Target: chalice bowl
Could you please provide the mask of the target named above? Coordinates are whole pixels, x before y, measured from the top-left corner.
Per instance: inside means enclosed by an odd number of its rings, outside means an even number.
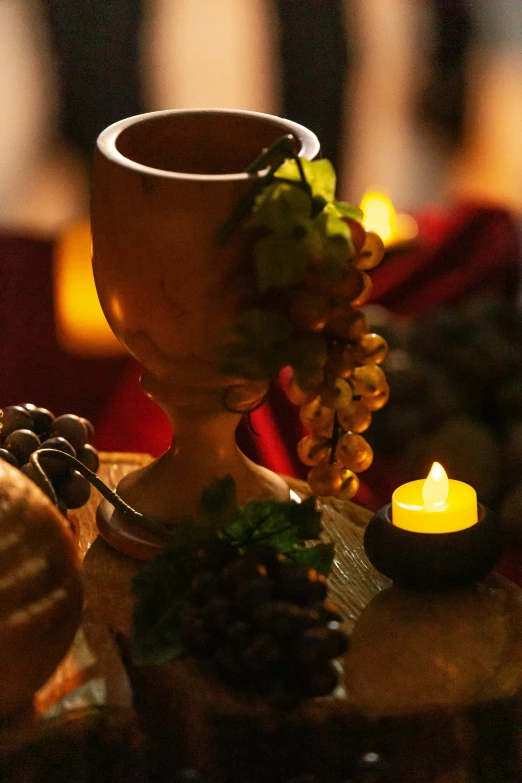
[[[144,114],[115,123],[100,134],[96,150],[92,202],[93,269],[102,308],[115,335],[143,367],[142,388],[165,412],[173,428],[172,445],[160,458],[126,476],[117,487],[118,494],[136,510],[151,519],[169,526],[190,514],[197,522],[201,491],[215,480],[230,474],[235,480],[238,504],[262,498],[288,499],[290,490],[282,478],[246,458],[236,445],[235,431],[243,412],[264,396],[268,384],[222,373],[218,355],[242,311],[252,305],[252,276],[246,232],[235,231],[223,246],[215,238],[243,198],[248,196],[258,175],[245,173],[245,168],[262,150],[284,135],[293,134],[296,153],[312,160],[320,147],[314,134],[293,122],[255,112],[219,110],[176,110]],[[147,558],[160,544],[155,534],[136,525],[105,502],[97,513],[100,532],[112,546],[136,557]]]

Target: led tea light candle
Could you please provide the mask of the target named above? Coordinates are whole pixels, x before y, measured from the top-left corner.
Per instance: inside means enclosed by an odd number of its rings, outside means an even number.
[[[392,497],[392,524],[406,530],[424,533],[447,533],[465,529],[478,522],[477,494],[470,485],[460,481],[448,479],[446,472],[439,462],[435,462],[426,480],[419,480],[407,483],[395,490]]]
[[[448,478],[444,468],[435,462],[426,480],[412,481],[397,488],[393,494],[391,503],[384,507],[372,517],[365,534],[365,550],[370,561],[377,569],[400,585],[416,589],[443,589],[465,585],[480,580],[491,570],[500,552],[500,534],[493,513],[477,502],[475,489],[463,482]]]

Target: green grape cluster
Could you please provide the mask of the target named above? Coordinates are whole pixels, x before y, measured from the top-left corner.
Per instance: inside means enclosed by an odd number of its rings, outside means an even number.
[[[363,228],[361,209],[335,199],[335,173],[330,161],[286,160],[256,199],[246,225],[252,236],[252,261],[257,295],[256,306],[243,314],[222,354],[223,371],[257,382],[276,377],[283,368],[291,367],[291,377],[285,389],[289,401],[301,407],[301,420],[312,432],[299,443],[298,455],[311,469],[308,477],[313,493],[320,496],[332,495],[345,499],[353,497],[358,488],[358,473],[368,468],[372,460],[372,450],[361,434],[369,427],[373,413],[387,402],[389,391],[381,365],[387,354],[386,340],[370,331],[361,308],[371,296],[372,284],[368,272],[379,264],[384,254],[383,243],[378,235]]]

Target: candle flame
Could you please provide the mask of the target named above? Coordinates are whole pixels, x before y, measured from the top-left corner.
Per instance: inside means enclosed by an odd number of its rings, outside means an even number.
[[[411,216],[397,213],[390,199],[384,194],[377,191],[371,191],[364,195],[360,205],[363,212],[363,226],[368,231],[372,231],[378,234],[387,248],[414,239],[418,233],[418,227],[415,221]]]
[[[391,201],[388,197],[381,193],[375,192],[369,192],[364,195],[360,205],[364,215],[363,220],[364,229],[373,231],[378,234],[385,244],[389,240],[394,232],[396,219],[396,213]]]
[[[444,507],[447,500],[449,489],[448,477],[445,470],[438,462],[434,462],[427,478],[422,487],[422,492],[425,510],[430,511],[441,511]]]

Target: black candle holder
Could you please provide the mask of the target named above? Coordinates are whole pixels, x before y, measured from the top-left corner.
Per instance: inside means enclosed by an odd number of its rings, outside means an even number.
[[[365,532],[364,545],[367,557],[375,568],[401,586],[418,590],[441,590],[462,587],[483,579],[493,567],[501,552],[501,536],[495,515],[487,508],[478,503],[478,522],[463,530],[445,533],[423,533],[406,530],[392,524],[390,516],[391,503],[374,514]]]

